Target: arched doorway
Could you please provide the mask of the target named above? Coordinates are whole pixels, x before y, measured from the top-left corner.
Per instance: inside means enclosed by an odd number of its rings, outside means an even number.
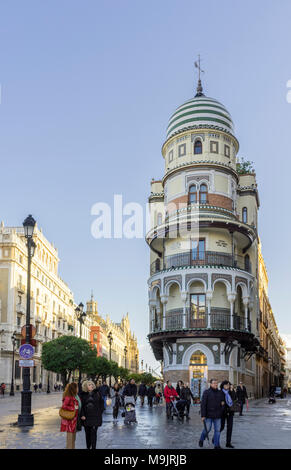
[[[200,350],[196,350],[192,355],[190,359],[189,369],[190,377],[190,387],[194,397],[196,403],[200,403],[201,398],[203,393],[206,388],[207,384],[207,357]]]

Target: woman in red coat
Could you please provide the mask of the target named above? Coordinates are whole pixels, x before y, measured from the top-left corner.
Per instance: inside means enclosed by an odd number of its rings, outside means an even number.
[[[76,397],[77,395],[77,384],[73,382],[67,385],[64,392],[62,402],[62,409],[70,411],[76,410],[75,416],[72,420],[68,420],[63,418],[61,420],[61,427],[60,432],[67,432],[67,442],[66,449],[75,449],[76,429],[77,426],[78,412],[79,405]]]

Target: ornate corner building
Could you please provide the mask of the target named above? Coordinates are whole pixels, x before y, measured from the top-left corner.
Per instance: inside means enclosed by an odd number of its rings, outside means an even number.
[[[149,309],[149,340],[156,359],[163,361],[164,379],[176,382],[180,379],[189,383],[198,399],[211,376],[220,380],[228,379],[236,385],[242,379],[251,394],[255,394],[256,353],[259,344],[258,321],[259,310],[258,289],[258,249],[257,216],[259,201],[255,173],[239,171],[237,158],[239,143],[234,134],[232,118],[226,108],[219,101],[205,96],[199,79],[196,96],[179,106],[170,118],[162,153],[165,163],[165,173],[161,180],[152,180],[149,200],[151,227],[145,238],[150,248]]]

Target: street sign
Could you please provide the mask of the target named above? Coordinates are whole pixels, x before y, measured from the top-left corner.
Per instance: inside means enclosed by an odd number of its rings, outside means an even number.
[[[19,360],[19,366],[22,367],[34,367],[34,360]]]
[[[30,359],[33,357],[34,353],[34,349],[32,345],[28,344],[24,344],[20,346],[19,350],[19,354],[21,358],[26,359]]]
[[[30,324],[30,338],[33,338],[35,336],[36,332],[36,327],[34,325]],[[26,336],[26,325],[24,325],[21,329],[21,334],[22,338],[25,338]]]

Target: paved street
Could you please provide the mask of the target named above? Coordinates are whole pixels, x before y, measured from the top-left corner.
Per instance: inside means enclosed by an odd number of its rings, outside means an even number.
[[[200,407],[192,406],[191,413],[191,421],[180,424],[177,420],[167,421],[163,404],[150,410],[147,405],[142,409],[138,404],[137,409],[138,425],[125,426],[121,417],[116,425],[112,423],[112,409],[108,408],[104,414],[103,425],[98,431],[98,448],[107,449],[128,448],[126,449],[141,448],[152,449],[156,448],[175,449],[184,448],[197,449],[199,436],[201,431],[201,423],[198,411]],[[61,401],[61,393],[53,393],[49,395],[43,394],[33,395],[33,410],[35,418],[35,425],[32,429],[20,428],[13,426],[20,408],[20,396],[0,398],[0,448],[18,449],[65,449],[65,434],[59,432],[60,422],[58,411]],[[268,405],[266,399],[258,400],[250,403],[250,407],[243,417],[235,416],[233,435],[233,443],[237,449],[261,449],[265,448],[280,449],[291,449],[291,397],[282,400],[278,399],[276,405]],[[84,431],[77,433],[76,448],[86,449]],[[225,431],[221,440],[222,448],[225,444]]]

